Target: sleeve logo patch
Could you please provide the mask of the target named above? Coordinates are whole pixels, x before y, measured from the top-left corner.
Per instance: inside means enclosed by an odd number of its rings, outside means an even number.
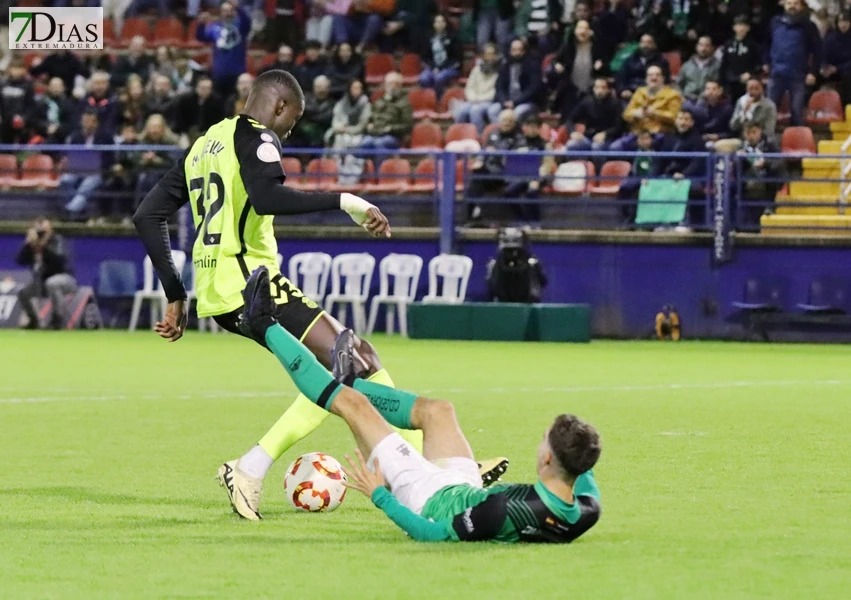
[[[265,142],[258,147],[256,155],[261,161],[271,163],[280,162],[281,158],[280,154],[277,148],[273,143]]]
[[[260,138],[265,142],[273,142],[273,140],[272,136],[267,133],[261,133]]]

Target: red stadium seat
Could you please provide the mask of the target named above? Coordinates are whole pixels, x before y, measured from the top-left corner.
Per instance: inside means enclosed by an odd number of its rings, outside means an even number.
[[[372,160],[367,159],[365,161],[363,170],[359,181],[353,183],[341,184],[337,182],[333,183],[328,189],[333,192],[346,192],[357,193],[363,191],[365,186],[375,182],[375,168]]]
[[[407,160],[400,158],[393,158],[382,161],[378,173],[378,183],[370,184],[366,186],[365,191],[370,192],[388,193],[395,192],[404,192],[410,187],[411,165]]]
[[[816,154],[816,145],[812,130],[808,127],[789,127],[784,130],[781,141],[781,149],[783,153],[806,154]]]
[[[671,78],[675,78],[679,73],[681,69],[682,65],[682,57],[678,51],[672,51],[670,52],[663,53],[663,57],[667,60],[670,68],[670,74]]]
[[[478,131],[475,125],[468,123],[454,123],[448,129],[445,138],[445,143],[456,141],[469,139],[478,141]]]
[[[406,85],[412,85],[417,83],[419,79],[419,76],[423,68],[419,55],[414,53],[410,53],[402,56],[400,63],[400,72]]]
[[[367,56],[365,63],[365,68],[366,82],[371,85],[382,84],[387,73],[389,73],[395,70],[395,64],[392,54],[377,53]]]
[[[473,68],[474,68],[476,62],[476,58],[466,58],[462,63],[462,74],[456,82],[460,85],[465,85]]]
[[[427,122],[415,124],[411,136],[411,141],[410,145],[411,149],[432,150],[440,150],[443,146],[441,129],[437,124]]]
[[[409,102],[413,111],[413,115],[414,119],[431,118],[435,118],[437,113],[437,100],[435,91],[431,89],[414,88],[409,91],[408,96]]]
[[[151,45],[174,45],[181,46],[185,43],[186,33],[183,25],[177,18],[172,17],[158,20],[155,25]]]
[[[497,123],[492,123],[487,125],[486,125],[484,129],[482,134],[481,141],[482,148],[486,147],[488,139],[492,132],[500,128]]]
[[[562,146],[566,145],[569,139],[569,133],[566,125],[563,125],[556,130],[556,137],[554,145],[558,146]]]
[[[783,125],[788,125],[791,120],[791,108],[790,99],[788,94],[784,94],[781,99],[780,105],[777,108],[777,123]],[[771,132],[765,132],[770,135]]]
[[[133,17],[125,20],[121,33],[120,44],[124,46],[128,45],[131,39],[136,36],[141,36],[148,40],[152,40],[152,30],[149,21],[144,18]]]
[[[302,166],[300,160],[294,157],[283,157],[281,161],[282,167],[287,178],[285,183],[289,185],[294,182],[300,181],[302,176]]]
[[[193,19],[189,24],[187,28],[186,39],[185,37],[184,46],[188,48],[200,48],[205,46],[205,44],[197,40],[196,35],[197,30],[199,23],[197,19]]]
[[[408,189],[413,192],[433,192],[436,188],[436,167],[434,158],[427,158],[418,164],[414,171],[413,183]]]
[[[294,187],[311,190],[328,190],[337,183],[338,170],[336,160],[329,158],[317,158],[311,160],[308,164],[305,173],[303,184]]]
[[[21,171],[22,175],[21,179],[14,182],[12,187],[33,188],[56,188],[58,185],[58,178],[54,168],[54,163],[50,156],[43,154],[35,154],[27,157],[23,162]]]
[[[112,47],[117,45],[117,38],[115,32],[113,19],[109,18],[105,18],[103,23],[104,31],[104,37],[105,47]]]
[[[592,196],[597,195],[613,196],[617,194],[623,181],[628,177],[631,171],[631,164],[627,161],[608,161],[603,165],[598,178],[598,183],[589,185],[588,190]]]
[[[383,97],[386,91],[382,88],[374,89],[370,95],[370,102],[373,104],[382,97]]]
[[[844,117],[842,103],[839,93],[834,90],[820,90],[813,93],[808,104],[806,122],[810,125],[825,124],[838,121],[844,121]]]
[[[446,90],[441,97],[437,113],[435,118],[442,119],[449,119],[453,118],[452,105],[452,101],[455,100],[465,101],[466,97],[464,88],[460,87],[451,87]]]
[[[11,187],[19,178],[18,164],[15,155],[9,154],[0,154],[0,187]]]

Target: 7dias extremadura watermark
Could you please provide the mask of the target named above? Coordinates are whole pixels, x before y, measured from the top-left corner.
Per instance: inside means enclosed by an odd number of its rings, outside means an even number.
[[[103,50],[103,7],[87,8],[22,8],[9,7],[9,50]]]

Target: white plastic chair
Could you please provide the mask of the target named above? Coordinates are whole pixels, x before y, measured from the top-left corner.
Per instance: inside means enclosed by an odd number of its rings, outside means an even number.
[[[429,291],[427,296],[423,298],[422,302],[428,304],[462,304],[466,297],[467,287],[473,264],[472,259],[467,256],[442,254],[429,261]],[[438,278],[442,278],[442,285],[438,295]]]
[[[150,301],[151,320],[152,324],[164,316],[168,302],[160,282],[154,275],[154,271],[150,257],[146,256],[143,262],[143,288],[135,293],[130,322],[128,330],[132,332],[136,329],[143,302]],[[186,262],[186,253],[179,250],[172,250],[172,258],[178,273],[182,273]]]
[[[328,278],[331,271],[332,257],[326,253],[316,252],[314,253],[300,253],[291,257],[288,266],[288,279],[303,292],[306,297],[321,305],[326,294]]]
[[[214,334],[219,333],[220,329],[218,324],[213,317],[200,318],[199,316],[197,325],[199,333],[200,332],[206,331],[208,324],[210,329],[210,332]],[[191,306],[192,302],[196,300],[197,276],[197,272],[191,262],[189,268],[191,271],[191,289],[187,289],[187,303]]]
[[[408,337],[407,322],[407,306],[415,300],[418,285],[423,263],[422,258],[416,255],[402,254],[391,254],[383,258],[379,266],[380,280],[380,293],[372,299],[371,304],[369,321],[366,332],[367,336],[373,332],[380,305],[387,305],[386,314],[386,332],[391,335],[394,330],[395,314],[398,310],[399,327],[400,335]]]
[[[365,331],[367,323],[366,312],[366,306],[375,265],[375,258],[365,253],[337,255],[332,261],[331,272],[332,290],[325,300],[325,309],[330,315],[335,304],[339,305],[337,319],[345,325],[347,313],[345,305],[352,305],[354,329],[356,333],[361,334]]]

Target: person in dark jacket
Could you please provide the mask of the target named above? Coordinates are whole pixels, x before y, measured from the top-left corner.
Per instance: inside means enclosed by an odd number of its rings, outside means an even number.
[[[586,152],[590,150],[603,151],[611,141],[619,138],[622,132],[621,109],[620,102],[613,95],[608,79],[601,77],[595,80],[592,94],[587,97],[578,104],[568,118],[568,127],[573,129],[566,147],[568,151]],[[575,129],[577,125],[584,126],[584,131],[580,132]]]
[[[143,84],[147,82],[152,67],[154,63],[154,59],[145,52],[145,38],[141,36],[134,36],[131,41],[127,53],[119,57],[112,69],[111,74],[110,81],[114,88],[119,88],[124,86],[131,75],[135,75],[141,78]]]
[[[320,42],[313,40],[307,42],[305,46],[304,60],[294,73],[303,89],[312,89],[315,80],[320,76],[327,76],[329,69],[329,63],[322,53],[322,47]]]
[[[700,128],[703,133],[704,142],[715,142],[721,139],[727,139],[732,135],[729,124],[733,114],[732,104],[725,98],[720,83],[716,80],[708,80],[705,85],[703,96],[696,108]]]
[[[354,45],[358,54],[363,54],[365,48],[376,40],[385,25],[382,16],[371,11],[368,0],[354,0],[351,5],[351,11],[345,15],[334,15],[332,22],[332,34],[334,44],[348,43]]]
[[[476,38],[477,48],[480,53],[488,42],[495,42],[501,49],[508,45],[512,30],[512,22],[515,11],[514,0],[474,0],[473,7],[473,20],[476,24]]]
[[[429,44],[422,56],[424,68],[419,77],[420,88],[433,88],[439,97],[446,86],[460,74],[462,52],[456,35],[449,30],[446,18],[439,13],[433,20],[433,29]]]
[[[62,236],[55,232],[50,221],[45,217],[39,217],[28,231],[25,241],[16,258],[16,264],[32,268],[33,281],[19,291],[18,297],[29,320],[26,329],[40,329],[40,321],[33,302],[35,298],[48,297],[51,301],[51,313],[48,320],[49,327],[59,330],[64,324],[66,313],[66,295],[76,291],[76,281],[69,269],[67,252]]]
[[[842,12],[837,19],[836,28],[828,32],[825,38],[821,73],[827,81],[837,82],[844,106],[851,103],[851,12]]]
[[[657,66],[661,68],[665,82],[670,82],[670,66],[667,60],[658,50],[655,38],[651,35],[647,34],[641,36],[638,50],[624,62],[617,77],[617,87],[621,98],[626,100],[630,98],[636,89],[644,85],[648,67]]]
[[[142,151],[121,148],[115,154],[115,160],[111,166],[109,174],[105,176],[102,188],[104,192],[99,197],[100,216],[96,222],[102,224],[115,218],[129,218],[134,209],[134,191],[140,172]],[[131,125],[126,125],[121,128],[118,143],[121,146],[131,147],[139,144],[138,131]]]
[[[512,150],[518,152],[532,151],[537,152],[548,150],[547,143],[541,138],[540,129],[542,122],[539,116],[535,114],[527,115],[521,126],[521,133],[516,139]],[[524,197],[530,199],[537,199],[544,184],[542,179],[534,179],[530,181],[506,181],[504,195],[508,198],[515,198]],[[517,203],[511,205],[517,219],[523,221],[536,223],[540,221],[540,205],[536,203],[521,204]]]
[[[211,73],[215,89],[220,96],[225,97],[233,90],[238,76],[247,71],[247,58],[248,38],[251,28],[251,19],[247,12],[234,0],[222,2],[220,7],[219,20],[212,22],[206,13],[202,14],[196,33],[197,41],[213,44],[213,52]]]
[[[74,89],[76,77],[88,78],[90,73],[81,60],[69,50],[61,50],[57,52],[47,55],[41,63],[33,66],[30,70],[30,74],[35,78],[40,78],[45,77],[49,79],[56,77],[62,78],[66,92],[69,93]]]
[[[118,98],[111,93],[109,74],[105,72],[94,72],[88,83],[89,92],[80,103],[80,112],[93,111],[97,113],[100,132],[111,139],[115,135],[118,126],[119,108]]]
[[[185,133],[193,140],[200,136],[211,126],[224,118],[223,101],[213,90],[213,81],[207,77],[202,77],[198,81],[193,91],[187,92],[177,97],[175,102],[174,131],[179,134]]]
[[[244,73],[237,78],[236,89],[228,98],[225,103],[225,118],[239,115],[242,112],[249,94],[253,85],[254,77],[248,73]]]
[[[724,44],[729,38],[729,33],[733,24],[733,14],[730,10],[729,0],[704,0],[697,2],[691,2],[694,6],[691,12],[692,20],[692,28],[694,39],[704,36],[710,37],[714,46],[718,47]]]
[[[144,111],[144,120],[153,114],[160,114],[164,116],[167,122],[172,123],[174,119],[174,95],[172,87],[172,81],[165,75],[158,74],[152,76],[152,84],[151,93],[147,95]]]
[[[611,62],[617,50],[627,39],[629,31],[630,10],[622,0],[610,0],[607,7],[602,10],[597,17],[594,28],[595,40],[601,60],[606,66]]]
[[[506,163],[506,156],[500,156],[488,155],[474,160],[471,165],[472,176],[466,195],[471,198],[481,197],[487,193],[495,192],[503,188],[506,182],[501,178],[496,178],[492,176],[503,174]],[[499,127],[490,133],[485,143],[484,150],[512,150],[519,145],[521,133],[518,129],[515,115],[513,109],[505,109],[500,114],[498,120]],[[469,218],[475,222],[482,217],[482,209],[481,205],[469,204]]]
[[[27,76],[27,72],[21,60],[15,58],[8,68],[7,75],[0,84],[0,117],[2,117],[2,134],[1,138],[3,143],[28,143],[34,123],[35,95],[32,82]]]
[[[782,151],[773,138],[766,135],[759,123],[749,122],[744,125],[743,145],[738,154],[746,158],[742,162],[742,196],[738,213],[743,218],[745,225],[758,226],[762,214],[770,210],[781,184],[778,180],[783,174],[783,160],[765,158],[764,154],[777,154]]]
[[[678,113],[675,123],[675,132],[664,136],[658,148],[659,152],[682,153],[696,153],[705,151],[705,145],[700,132],[696,126],[694,116],[689,110],[682,110]],[[678,157],[664,157],[657,161],[653,172],[653,176],[667,176],[676,179],[696,179],[706,177],[706,160],[703,156],[698,158]]]
[[[363,81],[365,73],[364,64],[362,57],[354,53],[351,44],[340,44],[338,47],[330,64],[328,76],[331,82],[331,91],[333,97],[340,99],[348,90],[351,82],[355,80]]]
[[[431,29],[422,25],[432,22],[434,17],[438,12],[437,2],[433,0],[396,0],[396,11],[383,25],[379,42],[379,47],[382,52],[390,52],[401,46],[405,47],[408,51],[420,54],[426,50]]]
[[[734,37],[724,45],[721,51],[721,65],[719,75],[719,79],[729,98],[736,99],[744,95],[747,82],[761,70],[762,60],[760,49],[754,41],[749,37],[750,29],[750,21],[748,15],[737,15],[734,20]]]
[[[575,24],[571,37],[564,42],[546,75],[547,86],[556,93],[553,103],[555,110],[565,117],[569,115],[579,100],[590,93],[596,78],[604,73],[604,62],[594,39],[594,33],[587,21],[582,20]]]
[[[260,70],[260,74],[264,73],[271,70],[284,70],[296,76],[298,75],[298,67],[295,62],[294,50],[288,45],[284,44],[278,47],[275,61]]]
[[[325,134],[331,126],[334,112],[335,101],[331,94],[330,78],[320,75],[314,80],[311,91],[305,95],[305,107],[303,116],[296,125],[292,135],[293,140],[287,144],[296,147],[323,147]]]
[[[37,133],[43,137],[47,143],[54,143],[59,144],[64,143],[74,125],[78,113],[75,104],[67,97],[63,80],[57,76],[49,81],[47,92],[37,101],[34,119],[34,127]]]
[[[99,151],[74,150],[67,160],[74,160],[75,168],[61,175],[59,183],[60,188],[68,198],[64,208],[72,220],[82,220],[87,210],[90,197],[95,194],[100,187],[103,180],[103,175],[110,170],[114,157],[113,152]],[[98,119],[98,113],[94,110],[88,110],[82,115],[80,128],[69,135],[66,144],[83,147],[97,145],[112,145],[113,137],[100,130]]]
[[[528,56],[526,44],[520,40],[515,40],[511,43],[509,59],[501,66],[497,80],[495,100],[497,104],[506,109],[512,109],[517,120],[522,122],[528,114],[538,111],[543,98],[543,86],[540,61]]]
[[[803,125],[806,96],[806,86],[813,86],[816,82],[816,76],[822,64],[822,41],[817,27],[810,19],[803,0],[784,0],[785,14],[772,18],[770,26],[771,41],[767,53],[769,71],[768,96],[779,108],[784,94],[789,93],[792,117],[791,121],[792,125]]]

